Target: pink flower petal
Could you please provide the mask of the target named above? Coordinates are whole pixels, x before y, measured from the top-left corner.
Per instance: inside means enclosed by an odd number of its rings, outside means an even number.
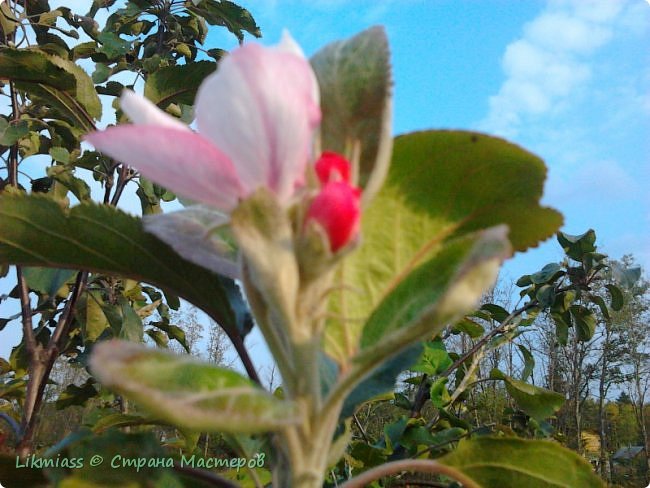
[[[121,125],[87,135],[85,139],[92,144],[100,151],[119,161],[134,167],[146,177],[181,196],[210,205],[225,211],[233,210],[242,194],[242,189],[231,161],[207,140],[199,135],[190,131],[152,125]]]
[[[320,120],[320,110],[317,95],[314,90],[315,78],[307,59],[281,48],[267,48],[254,44],[249,44],[235,50],[223,60],[217,72],[206,78],[199,90],[196,101],[196,117],[199,131],[213,142],[231,158],[247,195],[262,185],[271,188],[283,202],[293,195],[295,185],[303,180],[305,167],[310,155],[313,133]]]
[[[190,130],[188,126],[161,110],[154,104],[146,98],[127,89],[122,92],[120,103],[121,108],[134,123],[139,124],[155,125],[184,130]]]

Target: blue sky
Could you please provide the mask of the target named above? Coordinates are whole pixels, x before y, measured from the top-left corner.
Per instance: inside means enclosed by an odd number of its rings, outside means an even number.
[[[647,270],[650,264],[650,198],[646,189],[650,178],[650,38],[650,6],[645,0],[508,0],[358,0],[351,2],[340,0],[277,0],[261,2],[249,0],[240,2],[252,12],[264,32],[263,42],[275,43],[286,27],[309,56],[331,40],[348,37],[376,23],[387,27],[394,70],[395,134],[430,128],[467,128],[505,137],[544,158],[550,171],[543,202],[560,210],[565,216],[564,231],[575,235],[594,227],[602,250],[615,258],[631,252]],[[514,278],[561,257],[561,251],[553,239],[540,247],[518,256],[506,265],[504,273]],[[234,45],[231,39],[215,31],[209,42]]]
[[[565,232],[577,234],[594,227],[602,250],[616,259],[625,253],[633,253],[646,270],[650,267],[650,199],[648,189],[650,178],[650,50],[650,6],[643,0],[479,0],[302,0],[240,0],[254,15],[263,32],[263,44],[275,44],[286,27],[309,56],[330,41],[350,36],[370,26],[380,24],[386,26],[394,65],[395,134],[430,128],[465,128],[501,135],[543,157],[550,169],[543,201],[565,214]],[[561,258],[561,252],[553,239],[538,248],[517,256],[504,266],[504,275],[514,278]],[[232,36],[215,27],[208,38],[209,47],[232,48],[237,44]],[[0,356],[7,356],[12,339],[3,331]],[[0,305],[0,316],[8,316],[6,302]]]

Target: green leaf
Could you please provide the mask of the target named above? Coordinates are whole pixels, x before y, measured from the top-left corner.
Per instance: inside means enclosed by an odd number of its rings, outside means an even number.
[[[4,195],[0,196],[0,263],[7,263],[60,268],[86,269],[107,274],[114,274],[153,284],[185,299],[200,308],[224,328],[230,336],[238,335],[234,315],[228,303],[227,297],[216,275],[181,258],[154,236],[144,231],[140,220],[113,207],[86,203],[76,206],[66,212],[53,199],[39,195]]]
[[[611,284],[607,284],[606,287],[610,293],[611,297],[611,308],[615,311],[619,311],[623,308],[624,304],[624,297],[622,291],[616,286]]]
[[[142,342],[144,333],[142,320],[135,310],[130,304],[128,299],[121,295],[118,300],[118,304],[120,307],[120,311],[122,318],[119,337],[126,340],[137,342]]]
[[[534,284],[542,284],[554,281],[563,274],[562,268],[559,264],[555,263],[549,263],[543,267],[541,271],[530,275],[530,281]]]
[[[413,271],[392,290],[374,311],[364,326],[361,342],[361,351],[366,354],[375,349],[386,354],[393,354],[411,342],[435,335],[445,324],[472,309],[486,288],[492,285],[503,258],[509,254],[509,244],[505,236],[506,228],[502,226],[467,236],[445,245],[437,255]]]
[[[30,133],[28,121],[20,120],[8,122],[4,117],[0,117],[0,146],[11,146]]]
[[[24,49],[18,49],[7,47],[0,47],[0,78],[5,78],[20,82],[39,83],[47,85],[57,89],[67,91],[74,90],[76,83],[75,76],[64,68],[54,63],[51,57],[43,53],[36,50]]]
[[[23,269],[23,274],[29,288],[44,294],[50,297],[55,297],[62,286],[67,282],[75,275],[75,271],[67,269],[44,268],[38,267],[27,267]]]
[[[332,291],[329,312],[344,319],[328,323],[327,344],[329,354],[340,363],[345,363],[357,350],[361,326],[374,308],[412,271],[435,255],[446,241],[502,223],[507,224],[510,229],[508,237],[514,250],[522,251],[553,234],[562,222],[562,216],[553,210],[539,206],[546,170],[541,159],[503,140],[475,133],[458,131],[430,131],[406,135],[396,139],[388,178],[377,196],[364,212],[361,233],[363,237],[361,246],[342,262],[336,274],[336,282],[346,293]],[[359,290],[349,294],[348,289]]]
[[[87,429],[80,429],[54,449],[48,450],[47,455],[55,460],[75,460],[79,463],[73,469],[59,468],[48,469],[47,473],[51,483],[61,488],[95,488],[113,486],[133,488],[146,486],[153,488],[182,488],[186,486],[177,479],[171,467],[165,463],[154,466],[146,465],[147,460],[168,460],[169,452],[164,450],[154,432],[125,433],[113,428],[96,434]],[[139,468],[133,464],[127,467],[126,462],[143,460],[146,464]],[[95,455],[104,461],[97,465],[88,461]],[[111,466],[113,459],[120,467]]]
[[[396,355],[385,361],[366,378],[358,384],[346,398],[344,404],[341,415],[342,418],[351,417],[357,407],[367,401],[378,396],[394,390],[397,377],[403,372],[407,370],[415,363],[422,352],[423,348],[422,343],[416,343]]]
[[[92,75],[92,79],[95,84],[100,84],[106,82],[110,76],[111,70],[107,65],[100,63],[96,63],[95,69]]]
[[[469,440],[462,439],[455,450],[435,461],[456,469],[472,479],[483,488],[523,487],[530,488],[567,488],[588,487],[593,488],[604,487],[604,484],[594,472],[592,467],[583,457],[555,442],[539,440],[529,440],[512,437],[499,438],[491,437],[479,437]]]
[[[93,386],[96,381],[90,377],[83,385],[79,386],[72,384],[68,385],[64,391],[59,396],[55,404],[58,411],[72,405],[83,405],[91,398],[97,397],[97,389]]]
[[[78,300],[75,311],[77,320],[81,324],[84,340],[88,342],[93,342],[97,340],[109,326],[109,322],[106,315],[103,310],[104,306],[104,302],[99,291],[93,290],[85,292]]]
[[[446,386],[449,379],[448,377],[440,377],[435,380],[431,385],[429,392],[430,400],[433,406],[437,408],[442,408],[450,402],[451,400],[447,386]]]
[[[528,348],[520,344],[519,343],[518,347],[522,355],[524,366],[522,370],[521,377],[521,381],[526,381],[532,374],[534,370],[535,364],[535,359],[533,355]]]
[[[101,115],[101,105],[91,78],[86,72],[73,62],[67,59],[30,49],[17,49],[0,47],[0,78],[7,78],[13,80],[19,89],[27,91],[34,98],[41,99],[44,104],[58,111],[72,122],[87,130],[93,129],[93,118],[98,119]]]
[[[216,67],[216,63],[208,61],[200,61],[186,64],[163,67],[149,75],[145,84],[144,92],[144,96],[157,105],[165,107],[171,103],[193,105],[197,89],[208,75],[215,71]]]
[[[89,185],[84,180],[73,175],[74,168],[70,166],[55,165],[47,168],[47,176],[62,184],[66,188],[74,194],[79,201],[88,201],[91,197],[91,191]]]
[[[73,75],[75,80],[75,85],[74,89],[70,94],[74,97],[74,101],[81,105],[87,114],[92,118],[97,119],[101,118],[102,110],[102,106],[94,86],[93,80],[82,68],[72,61],[56,56],[49,56],[49,60],[58,67]]]
[[[554,322],[556,326],[556,336],[560,345],[566,346],[568,342],[569,328],[572,324],[571,315],[569,311],[566,311],[561,313],[557,312],[552,312],[551,315]]]
[[[607,320],[611,319],[610,315],[609,310],[605,301],[602,296],[596,295],[589,295],[589,299],[598,306],[603,317]],[[610,284],[605,286],[611,286]]]
[[[148,336],[152,338],[156,344],[158,346],[162,348],[168,348],[169,339],[167,335],[162,332],[158,330],[152,329],[147,329],[145,332]]]
[[[575,290],[567,290],[567,291],[557,294],[553,305],[550,311],[557,313],[563,313],[568,311],[570,307],[577,298],[577,294]]]
[[[132,343],[120,341],[108,341],[100,344],[94,348],[90,363],[91,369],[100,382],[133,400],[152,414],[179,427],[197,431],[217,431],[250,433],[276,430],[299,421],[295,408],[291,403],[279,400],[234,371],[199,362],[188,356],[179,356],[145,348]]]
[[[373,27],[347,40],[331,43],[314,55],[311,62],[319,84],[322,111],[321,134],[322,149],[345,154],[354,164],[354,183],[364,188],[363,200],[367,203],[378,192],[388,171],[392,145],[392,119],[391,72],[387,37],[383,27]]]
[[[499,323],[503,323],[510,315],[510,313],[500,305],[490,303],[486,303],[481,306],[480,310],[488,312],[490,317],[495,321]]]
[[[176,340],[185,350],[188,354],[191,352],[189,347],[186,341],[186,335],[183,329],[177,326],[173,325],[166,324],[163,322],[155,322],[154,325],[164,331],[167,335],[168,339],[172,340]]]
[[[184,43],[179,43],[174,46],[176,47],[175,48],[176,52],[184,56],[188,59],[192,59],[192,53],[191,49],[189,45]]]
[[[261,37],[261,31],[249,11],[228,0],[221,0],[218,2],[211,0],[192,1],[193,5],[188,6],[189,11],[195,13],[204,18],[211,25],[224,26],[237,37],[240,42],[244,40],[244,30],[256,37]]]
[[[347,375],[355,380],[347,380],[350,385],[365,377],[379,366],[409,348],[414,342],[434,336],[445,324],[452,321],[473,308],[485,289],[492,284],[497,274],[502,258],[509,253],[509,245],[505,237],[505,227],[498,227],[462,238],[447,244],[439,254],[415,270],[392,291],[373,313],[364,327],[360,352],[354,359]]]
[[[430,375],[437,375],[445,371],[451,366],[453,362],[447,351],[444,343],[440,339],[435,341],[428,341],[424,343],[424,350],[422,356],[417,364],[411,368],[412,371],[424,373]]]
[[[557,232],[557,239],[559,243],[563,248],[566,254],[575,261],[582,261],[583,257],[586,253],[592,253],[596,251],[595,241],[596,237],[595,231],[590,229],[586,233],[577,236],[571,235],[561,232]]]
[[[538,301],[540,306],[544,308],[549,307],[555,302],[555,289],[553,285],[544,284],[540,288],[535,291],[535,297]]]
[[[581,305],[572,305],[570,308],[570,312],[574,322],[578,340],[583,342],[588,341],[593,337],[596,327],[596,318],[592,311]]]
[[[66,148],[62,147],[52,147],[49,151],[50,156],[56,161],[66,164],[70,163],[70,153]]]
[[[496,368],[490,372],[490,378],[504,380],[507,391],[517,404],[519,408],[531,417],[539,421],[551,416],[563,405],[565,400],[564,395],[514,379],[504,374]]]
[[[110,60],[124,55],[131,49],[131,42],[121,38],[115,33],[109,31],[105,31],[100,33],[97,39],[102,45],[98,51],[105,54]]]
[[[470,338],[474,339],[482,336],[485,331],[484,327],[471,319],[466,317],[452,327],[452,331],[454,334],[463,333],[467,334]]]
[[[0,2],[0,34],[5,38],[9,39],[10,37],[15,31],[17,27],[20,23],[17,19],[15,14],[9,2]]]

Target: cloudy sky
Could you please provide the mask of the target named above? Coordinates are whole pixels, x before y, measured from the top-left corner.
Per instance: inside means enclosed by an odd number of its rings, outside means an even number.
[[[252,12],[262,29],[265,43],[275,42],[286,27],[309,55],[331,40],[348,37],[371,25],[380,24],[387,28],[394,65],[395,91],[395,134],[430,128],[468,128],[504,137],[543,157],[550,169],[543,202],[560,210],[565,216],[564,232],[579,234],[593,227],[603,251],[616,258],[631,252],[647,270],[650,265],[650,73],[650,4],[644,0],[488,0],[311,0],[278,0],[263,2],[250,0],[240,2]],[[506,274],[514,278],[562,256],[554,240],[515,259],[505,267]],[[215,35],[210,42],[225,44],[232,41]]]
[[[503,136],[542,156],[550,169],[543,202],[560,210],[565,216],[565,232],[577,235],[592,227],[597,232],[601,250],[616,258],[632,252],[647,271],[650,267],[650,157],[650,5],[644,0],[357,0],[353,2],[342,0],[239,0],[254,15],[264,34],[262,42],[272,44],[279,40],[283,27],[289,30],[309,56],[331,40],[348,37],[372,25],[381,24],[387,28],[393,58],[395,86],[395,134],[430,128],[466,128]],[[562,253],[553,239],[541,246],[515,258],[505,265],[505,277],[515,278],[561,258]],[[215,29],[209,36],[210,47],[234,48],[233,38]],[[6,332],[0,344],[0,356],[8,354],[9,342]]]

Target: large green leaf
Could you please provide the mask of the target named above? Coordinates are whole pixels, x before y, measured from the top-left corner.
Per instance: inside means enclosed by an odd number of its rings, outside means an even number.
[[[37,195],[28,196],[2,194],[0,198],[0,263],[7,263],[60,268],[83,269],[128,277],[156,285],[184,298],[202,309],[217,322],[231,335],[237,335],[236,321],[218,276],[181,258],[165,244],[152,235],[144,232],[141,220],[112,207],[87,203],[82,204],[65,211],[53,200],[45,196]]]
[[[199,362],[189,356],[180,356],[146,348],[130,342],[116,341],[106,341],[95,347],[90,363],[91,369],[99,381],[135,401],[155,416],[182,428],[199,431],[219,431],[248,433],[274,430],[299,421],[293,404],[278,399],[234,371]]]
[[[387,38],[383,27],[373,27],[347,40],[331,43],[314,55],[311,62],[319,83],[322,110],[321,143],[323,149],[345,154],[353,161],[358,157],[358,165],[355,169],[357,184],[364,188],[364,202],[368,201],[379,190],[388,170],[392,144],[392,121],[391,73]]]
[[[207,61],[200,61],[187,64],[164,67],[151,74],[147,79],[144,90],[144,96],[156,104],[161,106],[165,106],[172,102],[192,105],[198,88],[206,76],[213,72],[216,68],[216,63]]]
[[[327,330],[329,353],[340,362],[344,362],[357,351],[362,325],[371,312],[406,276],[437,253],[445,241],[502,223],[509,226],[509,239],[514,250],[522,251],[553,235],[563,220],[561,215],[552,209],[541,207],[538,202],[541,197],[546,170],[540,159],[520,148],[501,139],[464,131],[429,131],[396,138],[389,175],[382,189],[362,216],[362,244],[337,270],[337,279],[342,291],[331,293],[331,313],[342,318],[330,323]]]
[[[461,440],[457,449],[436,461],[440,463],[457,469],[472,479],[483,488],[523,487],[530,488],[569,488],[588,487],[593,488],[604,487],[603,483],[586,460],[576,453],[555,442],[514,438],[479,437],[471,440]]]

